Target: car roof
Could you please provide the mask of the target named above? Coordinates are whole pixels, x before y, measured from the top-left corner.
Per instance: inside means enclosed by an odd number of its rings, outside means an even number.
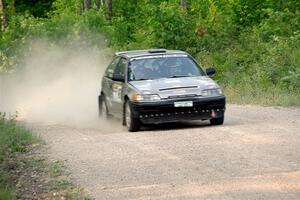
[[[120,56],[125,57],[129,59],[139,57],[149,56],[158,55],[163,55],[178,54],[189,55],[186,52],[178,50],[174,50],[158,49],[150,49],[148,50],[143,50],[129,51],[117,52],[116,51],[115,56]]]

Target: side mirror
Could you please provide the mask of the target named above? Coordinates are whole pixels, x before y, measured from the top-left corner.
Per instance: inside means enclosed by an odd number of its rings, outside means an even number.
[[[125,82],[125,78],[124,75],[117,74],[113,74],[112,80],[115,81],[121,82]]]
[[[210,67],[206,69],[206,74],[208,75],[212,75],[216,73],[216,72],[215,68],[211,67]]]

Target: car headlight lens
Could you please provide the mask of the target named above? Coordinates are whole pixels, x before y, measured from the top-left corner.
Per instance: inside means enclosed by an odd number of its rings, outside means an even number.
[[[155,101],[159,101],[162,99],[158,96],[160,95],[154,94],[135,94],[134,96],[133,94],[132,100],[135,101],[139,101],[150,102]]]
[[[202,96],[213,96],[222,95],[223,93],[221,89],[219,88],[214,88],[212,89],[208,89],[202,90]]]

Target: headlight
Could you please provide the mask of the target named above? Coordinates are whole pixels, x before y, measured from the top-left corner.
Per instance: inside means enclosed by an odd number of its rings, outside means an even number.
[[[213,96],[222,95],[223,94],[221,89],[219,88],[214,88],[212,89],[208,89],[202,90],[202,96]]]
[[[132,96],[132,100],[135,101],[139,101],[150,102],[155,101],[159,101],[162,99],[158,96],[160,95],[154,94],[136,94]]]

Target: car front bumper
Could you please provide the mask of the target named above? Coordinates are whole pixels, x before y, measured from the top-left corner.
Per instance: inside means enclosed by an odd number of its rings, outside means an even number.
[[[204,120],[223,117],[225,110],[225,106],[226,100],[225,96],[217,96],[219,97],[197,98],[183,99],[177,100],[173,100],[154,102],[132,102],[132,108],[133,116],[140,119],[141,122],[147,124],[157,124],[169,122],[173,122],[195,120]],[[193,107],[175,107],[174,104],[175,102],[179,102],[182,101],[193,101]]]

